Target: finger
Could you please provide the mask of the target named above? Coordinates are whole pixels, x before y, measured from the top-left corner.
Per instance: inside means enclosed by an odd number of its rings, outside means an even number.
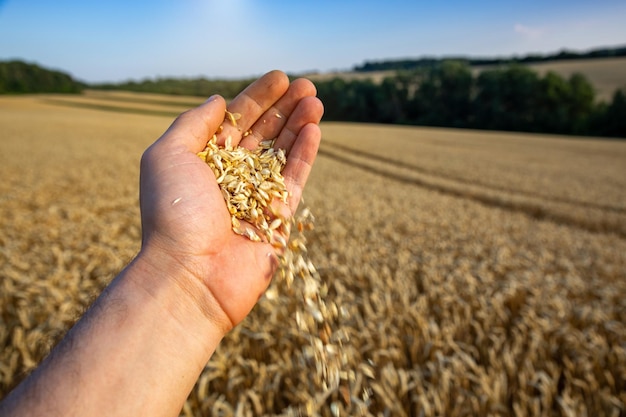
[[[299,102],[279,134],[273,146],[277,149],[283,149],[288,156],[290,156],[290,152],[296,141],[303,127],[309,124],[319,124],[323,114],[323,106],[321,101],[316,97],[306,97]]]
[[[237,124],[226,121],[223,125],[223,130],[218,136],[218,144],[222,145],[230,135],[233,146],[238,145],[244,132],[248,131],[255,122],[273,105],[285,94],[289,87],[289,80],[286,74],[276,70],[266,74],[251,84],[238,95],[228,106],[228,112],[235,113],[242,115],[235,123]]]
[[[224,112],[226,107],[225,100],[220,96],[214,95],[201,105],[185,112],[178,116],[162,137],[157,142],[161,145],[165,144],[169,146],[176,147],[196,153],[204,149],[208,141],[215,133],[224,120]]]
[[[255,149],[261,141],[269,139],[275,139],[280,133],[285,125],[288,123],[294,110],[303,99],[316,95],[316,89],[313,83],[306,79],[297,79],[290,84],[287,92],[258,119],[251,128],[248,136],[244,137],[239,145],[251,149]]]
[[[318,124],[314,123],[309,123],[301,129],[296,140],[294,141],[283,172],[286,187],[290,194],[288,203],[292,214],[296,211],[298,205],[301,199],[303,190],[312,168],[313,163],[316,157],[321,139],[321,131]]]

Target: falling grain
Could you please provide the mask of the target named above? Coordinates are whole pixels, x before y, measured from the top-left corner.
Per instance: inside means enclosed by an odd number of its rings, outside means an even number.
[[[342,344],[347,337],[332,336],[331,324],[337,320],[337,306],[327,307],[323,297],[325,292],[316,269],[307,256],[305,231],[313,230],[314,217],[307,207],[296,216],[284,215],[289,195],[281,172],[288,161],[283,149],[274,149],[274,140],[262,141],[257,149],[251,150],[238,146],[232,146],[228,140],[224,147],[217,145],[217,138],[215,134],[198,155],[212,169],[224,197],[227,209],[231,215],[232,228],[234,232],[256,242],[270,242],[278,252],[279,266],[276,274],[287,287],[291,287],[294,279],[299,278],[304,282],[298,297],[304,299],[304,310],[296,315],[296,322],[309,340],[317,371],[317,377],[325,390],[333,390],[338,387],[340,379],[340,368],[345,359],[342,355]],[[234,126],[239,117],[227,111],[225,120],[230,120]],[[307,314],[312,320],[302,320],[302,314]]]

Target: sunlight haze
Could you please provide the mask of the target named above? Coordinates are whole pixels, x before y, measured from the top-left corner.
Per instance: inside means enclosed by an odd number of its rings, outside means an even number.
[[[114,81],[160,77],[183,77],[236,78],[256,76],[274,68],[293,73],[316,71],[348,70],[367,61],[438,56],[506,56],[557,52],[562,49],[581,51],[600,47],[626,44],[626,2],[603,0],[595,2],[557,0],[549,3],[533,1],[506,3],[488,0],[472,2],[453,1],[442,3],[391,0],[386,2],[348,1],[289,2],[284,0],[264,2],[250,0],[210,1],[195,0],[183,1],[163,0],[130,2],[115,0],[109,2],[8,0],[0,2],[0,60],[18,59],[67,72],[76,78],[89,82]]]

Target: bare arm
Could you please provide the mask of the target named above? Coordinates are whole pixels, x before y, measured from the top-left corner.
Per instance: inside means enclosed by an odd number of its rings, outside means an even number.
[[[211,169],[196,156],[224,119],[225,101],[216,95],[202,105],[179,116],[166,133],[145,152],[142,159],[140,191],[143,235],[141,252],[111,283],[90,309],[40,366],[0,404],[0,414],[13,416],[38,415],[128,415],[177,416],[204,366],[225,334],[248,314],[269,284],[275,267],[274,250],[270,244],[252,242],[232,232],[229,215]],[[318,125],[323,109],[310,82],[301,79],[290,83],[285,74],[274,70],[257,80],[228,105],[228,110],[242,114],[240,130],[227,125],[219,136],[222,142],[229,134],[235,143],[252,149],[260,140],[278,137],[277,146],[288,149],[288,161],[284,172],[291,195],[290,209],[294,211],[314,160],[321,136]],[[252,128],[253,134],[242,139],[242,133]]]

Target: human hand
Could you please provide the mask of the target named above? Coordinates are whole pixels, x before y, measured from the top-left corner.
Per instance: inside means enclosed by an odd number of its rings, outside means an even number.
[[[140,195],[143,235],[141,256],[159,270],[170,271],[163,279],[175,279],[182,288],[195,288],[193,284],[200,282],[208,293],[200,297],[189,294],[192,301],[206,304],[208,299],[215,302],[198,306],[226,332],[241,321],[250,311],[267,288],[276,267],[275,249],[268,243],[253,242],[232,232],[231,219],[212,171],[197,155],[222,124],[224,129],[218,134],[218,143],[223,144],[229,135],[233,143],[254,150],[262,140],[277,138],[274,147],[284,149],[287,155],[287,163],[283,171],[286,186],[290,194],[288,210],[295,212],[318,149],[321,136],[318,124],[323,112],[323,106],[315,96],[317,90],[309,80],[300,79],[290,83],[286,75],[274,70],[251,84],[228,105],[229,112],[242,114],[236,127],[224,121],[225,102],[223,98],[215,95],[202,105],[179,116],[162,137],[143,154],[141,166]],[[253,133],[243,137],[243,133],[249,130]]]

